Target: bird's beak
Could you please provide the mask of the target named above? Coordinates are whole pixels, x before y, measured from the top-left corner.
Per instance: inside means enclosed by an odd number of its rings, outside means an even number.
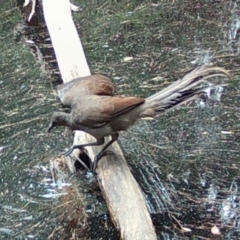
[[[50,132],[54,127],[54,126],[51,122],[47,131],[49,134]]]

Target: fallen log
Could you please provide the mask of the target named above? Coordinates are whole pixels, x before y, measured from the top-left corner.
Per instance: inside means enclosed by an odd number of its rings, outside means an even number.
[[[111,217],[116,227],[120,230],[122,239],[137,240],[150,239],[148,240],[157,239],[156,235],[144,198],[142,191],[131,173],[120,148],[115,142],[110,149],[115,154],[110,154],[102,158],[97,169],[97,176],[99,184],[109,209]],[[75,78],[87,76],[91,74],[85,57],[81,42],[72,19],[69,0],[42,0],[44,16],[54,49],[61,75],[64,83],[70,81]],[[75,133],[74,143],[80,142],[83,143],[95,141],[93,138],[85,133],[79,131]],[[95,155],[103,146],[98,147],[86,147],[89,157],[93,160]],[[68,168],[74,169],[73,165]]]

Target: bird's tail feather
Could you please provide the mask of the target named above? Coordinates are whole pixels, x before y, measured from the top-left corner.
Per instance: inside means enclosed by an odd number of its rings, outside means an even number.
[[[210,78],[218,76],[226,76],[230,78],[230,75],[228,71],[222,68],[216,67],[211,67],[203,66],[195,69],[186,75],[181,79],[177,81],[165,88],[161,91],[147,98],[145,103],[145,107],[146,111],[142,113],[143,117],[148,116],[149,110],[150,107],[155,113],[155,115],[159,115],[165,112],[170,109],[174,108],[184,103],[197,99],[204,94],[205,96],[209,92],[209,88],[214,88],[214,86],[208,87],[202,87],[195,89],[193,88],[200,83],[205,81]]]

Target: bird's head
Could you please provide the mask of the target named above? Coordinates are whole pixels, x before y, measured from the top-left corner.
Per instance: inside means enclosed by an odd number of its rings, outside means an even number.
[[[66,113],[58,112],[54,112],[51,118],[50,123],[48,128],[48,132],[50,132],[54,127],[59,126],[66,126],[67,124],[67,115]]]

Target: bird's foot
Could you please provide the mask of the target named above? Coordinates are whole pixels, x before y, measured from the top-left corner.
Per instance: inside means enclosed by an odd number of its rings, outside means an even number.
[[[63,153],[63,155],[68,156],[76,149],[82,149],[84,152],[84,148],[80,147],[82,146],[72,145],[67,151]]]
[[[67,151],[63,153],[63,155],[68,156],[72,153],[75,148],[73,144]]]
[[[76,158],[75,160],[79,160],[78,161],[86,170],[90,171],[89,167],[84,163],[84,160],[81,160],[82,154],[85,155],[86,158],[86,155],[89,160],[89,162],[91,162],[86,152],[87,152],[86,149],[72,145],[67,151],[63,153],[63,155],[68,156],[73,159]],[[77,148],[82,149],[82,153],[81,151],[80,156],[77,156],[76,153],[73,157],[73,154],[71,157],[71,153]]]
[[[91,168],[93,173],[97,173],[96,172],[97,165],[101,157],[101,155],[99,159],[98,155],[96,155],[92,164]]]
[[[109,153],[113,154],[112,153],[112,151],[108,150],[107,150],[102,153],[100,153],[96,155],[92,164],[91,170],[92,168],[93,173],[96,173],[96,169],[99,161],[101,158]]]

